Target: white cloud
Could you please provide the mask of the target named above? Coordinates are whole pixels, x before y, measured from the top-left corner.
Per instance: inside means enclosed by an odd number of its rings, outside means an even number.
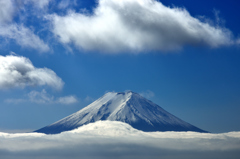
[[[58,4],[58,8],[63,9],[67,8],[70,4],[70,1],[68,0],[64,0],[60,1],[60,3]]]
[[[38,68],[34,67],[34,66],[28,58],[20,56],[11,55],[5,56],[1,56],[0,54],[0,89],[6,89],[10,88],[17,87],[23,88],[27,86],[49,86],[53,88],[58,90],[62,89],[64,83],[61,78],[57,76],[55,72],[50,69],[46,68]]]
[[[42,92],[35,91],[31,91],[28,95],[30,101],[35,103],[39,103],[43,104],[48,103],[53,103],[54,99],[54,97],[50,95],[44,90],[40,91]]]
[[[240,37],[238,40],[237,38],[236,44],[239,45],[240,45]]]
[[[74,96],[70,95],[70,96],[61,97],[56,100],[57,103],[64,104],[68,104],[66,105],[70,104],[73,104],[78,102],[77,98]]]
[[[46,52],[50,50],[49,46],[42,41],[32,30],[26,27],[22,24],[14,23],[12,21],[15,15],[19,14],[21,13],[15,13],[16,8],[13,6],[17,6],[16,1],[8,0],[0,0],[0,38],[4,41],[14,40],[17,44],[23,47],[27,48],[31,48],[37,50],[41,52]],[[46,1],[35,1],[42,4],[42,3]]]
[[[96,50],[115,53],[122,51],[142,52],[148,50],[162,50],[166,51],[179,49],[185,45],[198,46],[209,46],[213,48],[233,44],[232,36],[230,31],[224,28],[217,26],[213,26],[206,22],[202,22],[198,19],[191,16],[186,9],[177,7],[171,8],[165,6],[160,2],[153,0],[99,0],[99,4],[92,15],[72,12],[65,16],[61,16],[54,14],[49,17],[53,24],[53,32],[63,44],[69,44],[73,43],[77,48],[91,51]]]
[[[30,101],[35,103],[46,104],[52,104],[57,103],[67,105],[73,104],[78,102],[77,98],[74,96],[73,95],[67,96],[56,98],[53,96],[47,93],[46,90],[43,89],[41,92],[35,91],[30,92],[28,95],[29,102]]]
[[[0,24],[6,22],[12,21],[13,16],[14,12],[14,9],[12,0],[0,0]]]
[[[26,4],[29,3],[33,3],[35,7],[42,9],[48,6],[50,2],[51,1],[53,0],[24,0],[25,5]]]
[[[59,159],[68,158],[75,159],[80,158],[91,159],[95,158],[104,159],[120,158],[137,159],[147,159],[145,158],[157,159],[161,158],[168,159],[202,159],[200,158],[209,159],[215,158],[222,159],[232,159],[239,158],[240,152],[240,132],[235,132],[219,134],[188,132],[145,132],[139,131],[124,123],[113,121],[101,121],[89,124],[81,127],[75,130],[55,135],[48,135],[36,133],[16,134],[0,133],[0,158],[22,158],[26,159],[35,158],[44,158]]]
[[[84,100],[87,102],[93,102],[97,99],[95,99],[89,96],[87,96]],[[106,91],[106,93],[107,93],[107,92]]]
[[[44,88],[41,92],[35,91],[31,91],[31,92],[27,94],[25,98],[13,99],[7,99],[6,98],[5,103],[18,104],[26,102],[30,102],[40,104],[59,104],[68,105],[73,104],[78,102],[78,100],[75,96],[71,95],[57,98],[52,95],[50,95]]]
[[[35,35],[33,31],[27,28],[22,25],[14,24],[9,24],[7,25],[0,25],[0,36],[6,39],[15,40],[17,44],[23,47],[27,48],[31,48],[37,50],[41,52],[46,52],[50,50],[49,46],[42,41],[37,35]]]
[[[155,96],[154,92],[153,92],[149,90],[148,90],[144,92],[139,93],[141,94],[140,95],[148,99],[149,99]]]

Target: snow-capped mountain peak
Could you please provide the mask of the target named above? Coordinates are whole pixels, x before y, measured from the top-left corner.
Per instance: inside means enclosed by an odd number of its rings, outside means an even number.
[[[89,105],[75,113],[56,122],[50,125],[36,131],[48,134],[53,134],[74,129],[86,124],[95,122],[100,120],[121,121],[129,124],[133,127],[140,130],[147,131],[189,131],[206,132],[196,127],[191,125],[172,115],[163,109],[159,106],[148,100],[138,94],[130,91],[120,93],[112,92],[107,93],[103,96]]]

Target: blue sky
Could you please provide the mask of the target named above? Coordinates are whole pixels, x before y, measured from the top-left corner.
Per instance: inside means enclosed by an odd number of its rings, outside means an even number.
[[[239,62],[240,42],[239,38],[240,28],[238,2],[234,0],[211,1],[165,0],[159,2],[148,0],[125,0],[119,1],[113,0],[87,1],[75,0],[69,1],[61,0],[50,0],[38,1],[32,0],[20,1],[14,0],[8,1],[0,0],[0,83],[0,130],[9,132],[20,131],[32,131],[54,122],[82,108],[109,91],[121,92],[128,90],[138,92],[178,117],[202,129],[212,132],[219,132],[240,131],[239,121],[240,101],[240,66]]]

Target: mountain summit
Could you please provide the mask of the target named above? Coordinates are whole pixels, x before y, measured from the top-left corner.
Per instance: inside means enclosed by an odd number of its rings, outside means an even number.
[[[157,105],[136,93],[129,91],[128,92],[120,93],[111,92],[107,93],[103,96],[89,105],[75,113],[72,114],[50,125],[34,131],[47,134],[55,134],[74,129],[86,124],[95,122],[101,120],[119,121],[127,123],[134,128],[144,131],[187,131],[206,132],[180,119],[169,113]]]

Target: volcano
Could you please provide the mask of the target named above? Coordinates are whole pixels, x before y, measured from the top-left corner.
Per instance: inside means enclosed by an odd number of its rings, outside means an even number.
[[[89,105],[78,111],[52,124],[35,131],[36,132],[48,134],[55,134],[75,129],[81,126],[98,121],[103,120],[116,121],[120,121],[126,123],[139,130],[148,132],[155,131],[184,131],[207,132],[190,124],[180,119],[166,111],[162,108],[156,104],[138,94],[131,91],[120,93],[112,92],[106,93],[106,94]]]

